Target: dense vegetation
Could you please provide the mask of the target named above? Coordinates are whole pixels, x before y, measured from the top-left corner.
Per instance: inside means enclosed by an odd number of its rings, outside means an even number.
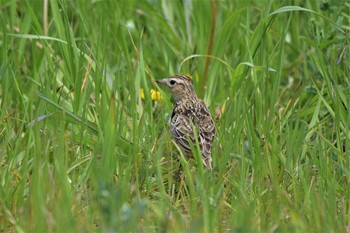
[[[55,1],[1,0],[0,57],[0,231],[5,232],[286,232],[350,232],[349,178],[350,174],[350,99],[349,54],[350,4],[346,1],[327,0],[245,1],[199,1],[194,0],[174,1],[75,1],[61,0]],[[156,85],[154,81],[177,73],[186,73],[192,75],[197,93],[206,102],[216,119],[217,135],[213,151],[214,171],[210,173],[193,160],[185,160],[172,140],[169,128],[172,101],[170,93]],[[177,176],[180,163],[182,167],[181,180]]]

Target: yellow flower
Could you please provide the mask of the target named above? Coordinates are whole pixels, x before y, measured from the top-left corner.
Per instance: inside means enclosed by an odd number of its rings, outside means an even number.
[[[144,91],[141,87],[140,94],[141,99],[145,99]]]
[[[151,89],[150,92],[151,98],[153,101],[157,101],[162,100],[162,97],[160,92],[153,89]],[[140,94],[140,98],[144,100],[145,98],[144,90],[141,87]]]
[[[154,101],[162,100],[162,97],[160,92],[153,89],[151,89],[151,99]]]

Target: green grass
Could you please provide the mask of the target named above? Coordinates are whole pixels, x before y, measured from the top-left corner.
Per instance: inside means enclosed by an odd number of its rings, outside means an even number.
[[[48,7],[44,10],[44,1],[2,1],[0,5],[0,213],[0,232],[349,232],[350,226],[349,176],[350,148],[350,77],[349,58],[350,4],[345,1],[291,1],[164,1],[48,1]],[[209,173],[193,160],[175,159],[180,153],[170,138],[169,119],[172,108],[170,93],[156,85],[154,81],[176,73],[192,73],[197,94],[205,100],[213,115],[221,108],[221,116],[216,119],[217,135],[213,151],[214,171]],[[184,178],[179,182],[172,177],[182,163]],[[161,92],[163,99],[155,101],[151,95],[151,88]],[[141,99],[141,88],[145,95]]]

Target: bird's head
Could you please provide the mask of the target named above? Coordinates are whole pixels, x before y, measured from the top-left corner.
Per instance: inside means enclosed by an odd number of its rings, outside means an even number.
[[[180,101],[183,98],[192,96],[196,97],[195,91],[193,86],[193,82],[191,78],[185,75],[181,74],[182,75],[177,75],[164,79],[156,80],[157,83],[161,84],[166,85],[173,95],[176,102]]]

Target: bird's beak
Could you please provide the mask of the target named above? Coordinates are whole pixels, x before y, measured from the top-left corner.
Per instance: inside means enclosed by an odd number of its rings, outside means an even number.
[[[167,79],[162,79],[154,81],[157,82],[157,83],[167,85],[168,81]]]

